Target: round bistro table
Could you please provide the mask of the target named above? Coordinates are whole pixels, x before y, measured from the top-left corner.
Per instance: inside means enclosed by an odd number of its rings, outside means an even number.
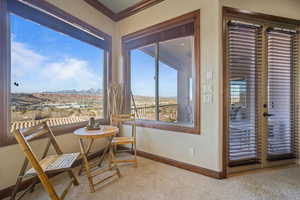
[[[79,171],[80,176],[84,167],[87,175],[91,192],[95,192],[95,186],[100,184],[116,175],[120,177],[121,175],[117,165],[112,162],[114,155],[112,151],[111,144],[113,138],[119,131],[118,127],[110,126],[101,126],[101,130],[88,130],[85,128],[81,128],[74,131],[74,133],[79,139],[79,143],[83,160],[81,167]],[[95,139],[106,139],[106,144],[103,152],[100,156],[100,160],[97,166],[98,168],[92,172],[90,164],[88,161],[88,156]],[[94,184],[94,178],[108,171],[116,171],[112,175],[99,181]],[[108,167],[101,167],[103,160],[108,156]],[[90,140],[90,141],[86,149],[83,140]]]

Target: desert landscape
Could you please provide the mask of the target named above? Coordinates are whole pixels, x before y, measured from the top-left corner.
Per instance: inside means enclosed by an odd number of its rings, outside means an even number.
[[[14,122],[18,121],[39,120],[48,118],[83,117],[92,117],[99,118],[103,117],[103,102],[102,93],[103,92],[91,89],[86,91],[78,91],[74,90],[68,91],[51,92],[31,93],[11,93],[11,121]]]
[[[91,117],[98,118],[103,118],[103,96],[101,90],[90,89],[81,91],[73,90],[51,92],[29,93],[11,93],[11,122],[13,127],[12,130],[16,128],[21,128],[25,126],[35,125],[37,121],[51,120],[57,122],[54,124],[62,124],[58,121],[65,121],[65,123],[84,121]],[[142,96],[134,96],[135,104],[132,101],[132,113],[135,113],[137,118],[141,119],[154,120],[156,119],[155,114],[155,101],[154,97]],[[160,98],[159,116],[160,121],[173,122],[177,120],[177,109],[176,98],[171,97],[169,98]]]
[[[156,120],[155,111],[155,99],[154,97],[144,96],[134,96],[134,102],[130,103],[132,104],[132,112],[136,112],[137,118],[151,120]],[[177,120],[177,98],[175,97],[160,97],[159,102],[159,119],[160,121],[169,122],[173,122]],[[135,103],[136,108],[134,107],[134,103]]]

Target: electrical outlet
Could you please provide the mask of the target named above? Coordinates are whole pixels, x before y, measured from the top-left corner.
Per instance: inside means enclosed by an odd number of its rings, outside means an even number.
[[[189,155],[192,157],[196,156],[195,155],[195,149],[192,147],[190,147],[189,150]]]

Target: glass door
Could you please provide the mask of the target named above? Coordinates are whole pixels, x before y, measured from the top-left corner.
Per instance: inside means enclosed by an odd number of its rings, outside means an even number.
[[[259,115],[257,111],[258,99],[257,97],[260,90],[259,82],[261,74],[260,71],[260,58],[258,54],[260,50],[260,31],[261,27],[256,25],[248,24],[240,22],[230,21],[228,25],[228,42],[229,86],[229,99],[228,103],[229,113],[229,122],[228,153],[229,166],[236,166],[259,162],[259,142],[258,131]]]
[[[296,158],[298,121],[299,114],[297,105],[299,90],[298,72],[297,67],[298,59],[298,33],[294,30],[270,27],[270,25],[262,24],[255,24],[239,21],[229,20],[227,28],[227,64],[228,96],[227,103],[228,118],[227,141],[227,160],[229,169],[245,169],[260,168],[292,162]]]
[[[291,31],[279,29],[269,29],[267,32],[267,60],[268,64],[267,68],[268,72],[267,74],[268,80],[267,91],[268,89],[268,112],[264,113],[264,117],[266,117],[268,121],[267,159],[270,161],[286,159],[295,157],[294,147],[295,137],[294,139],[295,131],[295,111],[294,107],[295,99],[295,89],[294,87],[296,78],[295,74],[296,70],[294,63],[296,48],[294,49],[296,32],[295,31]]]

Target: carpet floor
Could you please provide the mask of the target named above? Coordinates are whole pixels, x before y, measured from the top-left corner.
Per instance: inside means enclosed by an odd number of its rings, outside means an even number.
[[[260,172],[248,173],[245,175],[231,177],[223,180],[218,180],[181,169],[139,157],[139,168],[128,165],[120,166],[122,177],[99,187],[95,193],[90,193],[86,176],[79,176],[80,185],[71,189],[66,199],[71,200],[133,200],[300,200],[300,166],[293,166],[280,169],[265,170]],[[26,200],[32,199],[37,200],[44,200],[49,199],[39,184],[35,192],[27,194],[23,199]],[[61,191],[64,186],[62,183],[67,183],[68,177],[63,175],[59,175],[51,179],[58,191]]]

